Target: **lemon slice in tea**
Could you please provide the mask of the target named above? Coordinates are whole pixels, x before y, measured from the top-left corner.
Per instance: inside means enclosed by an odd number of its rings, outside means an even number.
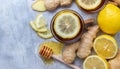
[[[54,29],[56,33],[59,37],[61,37],[65,39],[74,38],[79,32],[81,28],[80,20],[79,20],[78,16],[73,13],[69,12],[63,12],[65,13],[61,13],[57,15],[55,20],[54,23]]]
[[[79,6],[83,8],[84,9],[89,10],[97,8],[102,2],[102,0],[76,0],[76,1],[78,5]]]

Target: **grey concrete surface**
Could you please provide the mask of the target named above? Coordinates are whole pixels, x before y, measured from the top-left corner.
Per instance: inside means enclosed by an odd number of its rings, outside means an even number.
[[[56,61],[55,62],[53,65],[45,65],[42,60],[42,59],[37,56],[36,51],[40,43],[41,43],[46,40],[39,38],[36,34],[31,28],[29,25],[29,22],[33,20],[36,16],[39,13],[31,9],[31,5],[33,1],[34,0],[0,0],[0,69],[70,69],[70,68]],[[45,12],[43,13],[46,19],[47,19],[48,26],[49,28],[50,22],[55,13],[63,9],[71,9],[76,11],[82,15],[83,19],[87,19],[92,17],[96,19],[97,13],[93,14],[88,14],[82,11],[77,7],[75,3],[73,3],[71,7],[61,8],[57,9],[56,11],[50,12]],[[78,59],[76,59],[75,64],[79,66],[81,66],[82,62],[82,60]],[[120,41],[120,33],[114,38],[116,38],[119,43]],[[51,40],[56,41],[53,37]]]

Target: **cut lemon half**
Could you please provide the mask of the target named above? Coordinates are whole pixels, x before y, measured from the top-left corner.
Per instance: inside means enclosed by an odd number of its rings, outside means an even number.
[[[83,63],[83,69],[108,69],[108,64],[106,60],[101,57],[96,55],[92,55],[92,56],[87,57]]]
[[[76,0],[77,4],[84,9],[89,10],[91,10],[97,8],[102,2],[102,0]]]
[[[99,36],[95,39],[93,47],[96,53],[101,56],[107,59],[110,59],[115,57],[118,51],[118,45],[116,41],[112,36],[106,35],[103,35]]]
[[[63,12],[65,13],[61,13],[57,15],[55,20],[54,23],[54,30],[58,36],[64,39],[74,38],[79,32],[81,28],[81,26],[80,21],[78,16],[71,12]]]

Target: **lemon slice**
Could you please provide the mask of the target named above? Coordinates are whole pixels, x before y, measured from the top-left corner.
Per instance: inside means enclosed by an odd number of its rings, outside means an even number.
[[[50,30],[45,31],[47,32],[44,32],[40,33],[42,32],[37,32],[38,36],[42,37],[40,38],[46,38],[44,39],[51,38],[53,37],[50,31]]]
[[[81,7],[88,10],[94,9],[98,7],[102,2],[102,0],[76,0],[77,4]]]
[[[36,32],[38,35],[39,36],[42,38],[46,38],[45,39],[53,37],[52,36],[52,35],[50,31],[47,27],[47,24],[45,19],[41,13],[39,14],[38,15],[35,20],[30,22],[30,25],[35,32],[36,30]]]
[[[46,27],[45,26],[39,29],[36,27],[35,23],[31,21],[30,24],[30,25],[35,32],[36,30],[36,32],[38,35],[39,36],[46,39],[48,38],[52,38],[52,34],[51,34],[50,30],[46,29],[48,28]]]
[[[101,57],[96,55],[92,55],[92,56],[87,57],[84,62],[83,65],[83,69],[108,69],[108,64],[106,60]]]
[[[54,22],[54,29],[57,35],[63,38],[67,39],[68,37],[68,39],[71,38],[75,37],[79,32],[81,28],[80,19],[79,21],[78,15],[77,17],[74,13],[70,12],[63,12],[65,13],[61,13],[57,16],[56,17],[55,21]]]
[[[34,31],[38,31],[37,30],[36,26],[33,21],[30,21],[30,25]]]
[[[39,14],[38,14],[35,20],[35,23],[37,28],[41,28],[47,25],[46,19],[44,17],[41,13]]]
[[[46,32],[47,31],[47,27],[45,27],[45,26],[41,28],[37,28],[35,23],[32,21],[31,20],[30,25],[34,31],[41,32]]]
[[[118,45],[115,39],[112,37],[108,35],[102,35],[100,36],[95,39],[93,47],[96,53],[101,56],[107,59],[110,59],[115,57],[118,51]]]
[[[37,32],[47,32],[48,28],[47,30],[47,27],[43,27],[39,29],[38,28]]]

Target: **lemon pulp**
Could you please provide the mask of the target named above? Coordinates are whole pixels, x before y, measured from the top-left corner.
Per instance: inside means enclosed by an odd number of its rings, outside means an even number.
[[[84,62],[83,65],[83,69],[108,69],[108,64],[106,60],[101,57],[96,55],[92,55],[92,56],[87,57]]]
[[[67,39],[72,38],[74,38],[79,32],[81,28],[80,20],[79,20],[78,16],[77,16],[73,13],[69,12],[66,12],[59,14],[56,18],[54,22],[54,29],[57,35],[61,37],[66,39],[67,37]]]
[[[118,46],[116,40],[112,37],[108,35],[102,35],[100,36],[95,39],[93,47],[96,53],[101,56],[107,59],[110,59],[115,57],[117,53],[118,49]]]
[[[78,5],[85,9],[90,10],[97,8],[102,2],[102,0],[76,0]]]

